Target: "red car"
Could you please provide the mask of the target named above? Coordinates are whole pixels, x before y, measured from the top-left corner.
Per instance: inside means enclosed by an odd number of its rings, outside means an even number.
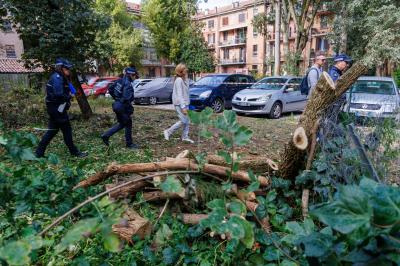
[[[109,87],[111,85],[119,78],[117,77],[100,77],[102,78],[98,78],[93,84],[93,85],[88,84],[89,87],[85,89],[84,90],[86,96],[90,96],[93,95],[94,97],[103,96],[106,94]]]

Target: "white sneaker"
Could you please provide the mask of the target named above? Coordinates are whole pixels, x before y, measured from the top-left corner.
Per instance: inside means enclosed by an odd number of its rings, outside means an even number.
[[[189,138],[183,138],[182,141],[191,143],[192,144],[195,142]]]
[[[168,131],[166,130],[163,131],[163,132],[165,140],[167,140],[168,141],[170,136],[169,135]]]

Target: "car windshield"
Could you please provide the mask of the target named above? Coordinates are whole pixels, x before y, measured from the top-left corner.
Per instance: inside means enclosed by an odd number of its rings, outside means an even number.
[[[95,77],[91,78],[88,82],[88,86],[89,84],[90,86],[94,84],[98,79],[97,77]]]
[[[387,81],[366,80],[359,80],[361,81],[357,81],[353,84],[351,92],[354,93],[361,93],[374,94],[391,95],[395,95],[395,89],[393,85],[393,82]]]
[[[276,78],[266,78],[259,81],[251,86],[251,89],[255,89],[272,90],[279,90],[283,87],[285,82],[287,81],[286,79]]]
[[[201,78],[201,79],[193,84],[195,86],[217,86],[223,83],[227,76],[208,76]]]

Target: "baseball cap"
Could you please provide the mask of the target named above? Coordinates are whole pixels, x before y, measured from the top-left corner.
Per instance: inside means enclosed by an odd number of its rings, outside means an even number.
[[[340,55],[336,55],[334,58],[334,62],[344,61],[348,63],[352,62],[352,58],[351,57],[346,55],[347,54],[339,54]]]
[[[67,60],[68,59],[61,58],[57,58],[55,64],[55,65],[59,65],[68,69],[72,68],[73,66],[74,65]]]

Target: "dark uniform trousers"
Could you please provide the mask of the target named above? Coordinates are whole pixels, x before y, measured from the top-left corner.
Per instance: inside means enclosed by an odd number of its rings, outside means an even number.
[[[48,130],[42,138],[40,142],[36,151],[36,155],[43,156],[47,147],[51,141],[57,134],[61,130],[63,135],[64,141],[69,150],[71,154],[75,155],[79,153],[78,148],[74,145],[72,135],[72,130],[68,115],[66,110],[61,113],[57,111],[59,104],[51,103],[47,103],[47,110],[49,117]],[[69,109],[66,107],[65,109]]]
[[[116,100],[113,104],[112,108],[116,115],[118,123],[116,124],[111,128],[103,134],[103,137],[110,137],[119,131],[125,128],[125,135],[126,145],[128,146],[132,144],[133,143],[132,138],[132,120],[131,115],[133,114],[133,110],[134,110],[131,104],[129,103],[122,103]]]

